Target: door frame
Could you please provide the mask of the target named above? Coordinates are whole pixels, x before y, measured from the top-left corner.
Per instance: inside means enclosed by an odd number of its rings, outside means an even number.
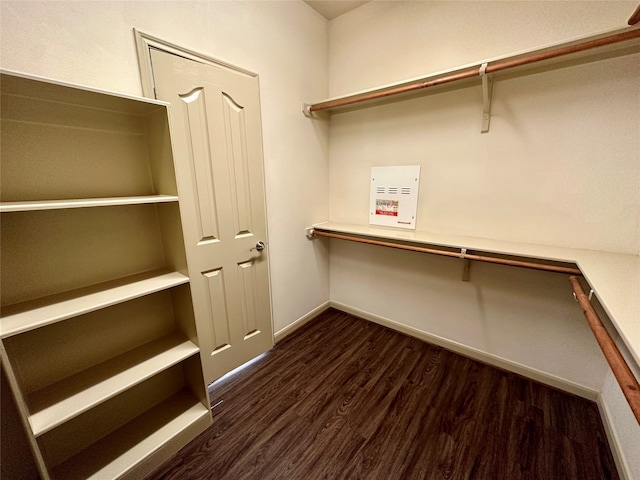
[[[134,27],[133,29],[138,57],[138,62],[143,90],[143,96],[156,99],[154,88],[153,73],[151,61],[150,49],[156,49],[195,61],[201,63],[223,68],[255,78],[259,82],[259,75],[249,70],[239,67],[228,62],[211,57],[202,53],[185,48],[160,38],[141,31]]]

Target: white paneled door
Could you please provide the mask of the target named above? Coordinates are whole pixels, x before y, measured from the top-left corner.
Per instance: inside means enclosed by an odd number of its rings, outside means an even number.
[[[273,341],[270,301],[263,162],[258,78],[226,67],[202,63],[163,51],[150,49],[156,98],[171,102],[170,115],[174,153],[189,272],[205,378],[210,382],[271,348]]]

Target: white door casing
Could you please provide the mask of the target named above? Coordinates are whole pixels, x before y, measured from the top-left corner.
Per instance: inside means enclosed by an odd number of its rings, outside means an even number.
[[[145,50],[151,63],[155,96],[171,103],[170,114],[173,148],[188,266],[205,379],[208,383],[273,347],[273,334],[270,296],[259,91],[257,76],[233,69],[225,64],[205,63],[151,47]],[[261,250],[256,249],[257,242],[264,242],[267,246]]]

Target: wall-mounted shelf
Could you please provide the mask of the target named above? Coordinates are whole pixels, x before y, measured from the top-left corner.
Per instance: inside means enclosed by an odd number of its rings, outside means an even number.
[[[586,279],[627,346],[635,361],[640,365],[640,256],[555,246],[506,241],[502,240],[418,231],[408,231],[362,225],[327,222],[313,225],[313,230],[306,232],[308,237],[313,232],[324,232],[345,235],[356,241],[360,238],[389,241],[395,243],[431,247],[451,252],[464,259],[461,249],[483,255],[516,257],[547,263],[559,263],[568,266],[575,265]]]
[[[543,69],[554,68],[591,62],[640,52],[640,27],[632,26],[516,54],[497,58],[434,73],[420,77],[376,88],[329,99],[309,104],[304,104],[302,109],[305,116],[313,118],[315,113],[324,111],[333,112],[359,107],[369,106],[393,99],[403,99],[410,95],[428,92],[445,85],[463,87],[481,84],[483,89],[483,103],[482,132],[488,131],[491,105],[491,86],[495,78],[510,75],[524,75],[537,72]]]
[[[640,256],[572,248],[551,246],[445,234],[439,234],[421,231],[412,231],[330,222],[325,222],[306,229],[305,233],[308,238],[317,236],[412,251],[460,258],[466,262],[475,260],[584,276],[593,291],[589,296],[575,297],[582,305],[590,301],[592,293],[596,295],[634,360],[640,366]],[[637,381],[619,352],[612,354],[612,348],[603,348],[604,354],[640,423],[640,398],[636,390]],[[607,345],[616,345],[600,324],[600,335],[607,338]],[[574,289],[578,281],[574,275],[570,280]],[[633,380],[633,382],[620,381],[620,378]],[[468,264],[463,271],[468,275]],[[622,370],[624,375],[618,376]]]

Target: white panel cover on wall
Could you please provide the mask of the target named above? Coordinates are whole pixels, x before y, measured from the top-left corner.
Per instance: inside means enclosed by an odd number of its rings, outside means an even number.
[[[420,174],[420,166],[395,166],[391,167],[371,167],[370,208],[369,224],[410,229],[415,229],[416,216]]]

